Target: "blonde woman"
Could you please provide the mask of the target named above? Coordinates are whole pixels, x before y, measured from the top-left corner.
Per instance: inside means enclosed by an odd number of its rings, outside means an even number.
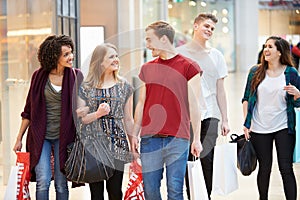
[[[121,200],[123,195],[122,192],[122,187],[124,164],[131,161],[131,155],[129,151],[129,146],[127,138],[132,129],[133,123],[132,109],[133,95],[133,88],[126,80],[118,75],[120,66],[119,63],[120,61],[118,56],[117,49],[114,45],[105,42],[104,44],[97,46],[92,53],[88,74],[80,88],[79,93],[79,111],[88,108],[90,113],[82,117],[82,124],[95,124],[90,126],[92,131],[96,131],[100,134],[106,134],[111,142],[111,150],[113,151],[115,162],[115,173],[110,179],[106,181],[106,187],[108,194],[110,200]],[[104,181],[94,183],[90,183],[91,200],[95,200],[104,199]],[[129,136],[129,142],[131,139]]]

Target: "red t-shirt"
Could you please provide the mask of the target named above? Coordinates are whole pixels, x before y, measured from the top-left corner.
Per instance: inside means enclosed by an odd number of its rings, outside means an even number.
[[[143,113],[141,136],[153,135],[158,134],[162,134],[189,139],[190,135],[190,122],[188,98],[188,81],[197,74],[202,73],[202,71],[198,64],[190,59],[179,54],[169,60],[163,60],[158,58],[144,64],[141,69],[139,77],[146,85],[146,96]]]

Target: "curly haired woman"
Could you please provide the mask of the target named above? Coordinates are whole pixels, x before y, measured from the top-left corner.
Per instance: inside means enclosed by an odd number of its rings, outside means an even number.
[[[72,112],[72,94],[75,81],[77,76],[79,81],[83,79],[82,73],[78,70],[72,68],[74,57],[73,53],[74,49],[74,44],[71,38],[65,35],[51,35],[46,38],[39,47],[38,54],[38,59],[41,66],[32,75],[30,88],[28,94],[24,110],[21,114],[22,118],[21,124],[14,148],[14,152],[22,150],[22,137],[28,128],[26,144],[26,149],[30,154],[30,166],[32,175],[31,180],[37,182],[36,187],[36,200],[45,200],[49,199],[49,189],[52,178],[51,163],[51,153],[54,158],[54,178],[56,195],[56,199],[65,200],[69,199],[69,194],[67,180],[63,172],[64,167],[67,156],[66,146],[75,140],[75,129]]]

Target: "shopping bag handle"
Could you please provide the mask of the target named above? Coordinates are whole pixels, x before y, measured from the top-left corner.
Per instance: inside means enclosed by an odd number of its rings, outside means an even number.
[[[192,157],[192,161],[195,161],[199,159],[200,158],[193,155]]]
[[[245,135],[243,134],[239,135],[235,134],[231,134],[230,136],[231,140],[230,142],[236,142],[241,139],[245,139]]]
[[[227,136],[219,135],[217,139],[217,140],[220,145],[225,144],[227,144],[229,140]]]

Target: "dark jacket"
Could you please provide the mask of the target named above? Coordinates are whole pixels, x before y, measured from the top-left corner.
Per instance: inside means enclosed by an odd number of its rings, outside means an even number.
[[[30,124],[28,130],[26,144],[26,148],[27,152],[30,152],[30,167],[32,175],[33,175],[31,180],[34,181],[35,177],[34,169],[38,162],[39,161],[46,132],[46,121],[47,123],[46,114],[46,103],[44,93],[45,86],[50,72],[46,72],[44,69],[40,68],[34,72],[31,79],[31,83],[27,97],[25,106],[24,110],[21,114],[22,117],[30,120]],[[62,99],[61,110],[60,135],[59,142],[59,152],[60,170],[64,173],[64,168],[65,162],[67,158],[67,150],[66,152],[67,145],[74,141],[75,137],[76,131],[73,119],[72,108],[73,101],[72,97],[76,76],[77,76],[78,83],[82,83],[83,76],[81,72],[77,69],[73,69],[66,67],[64,70],[64,75],[62,84],[62,88],[61,101]]]

